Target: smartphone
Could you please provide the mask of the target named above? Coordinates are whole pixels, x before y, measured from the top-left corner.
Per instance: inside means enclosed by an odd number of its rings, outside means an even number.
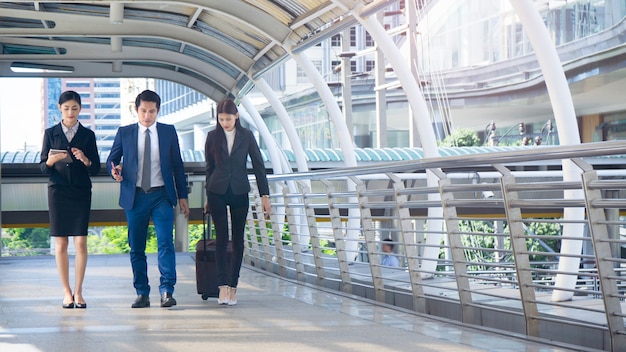
[[[118,169],[117,171],[116,167],[112,161],[111,164],[111,171],[113,176],[119,175],[118,174]]]

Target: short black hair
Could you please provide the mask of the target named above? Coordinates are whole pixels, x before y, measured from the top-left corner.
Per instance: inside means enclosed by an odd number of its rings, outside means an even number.
[[[136,98],[135,103],[135,107],[138,109],[141,103],[141,101],[150,102],[155,102],[157,110],[160,110],[161,99],[159,95],[155,92],[150,90],[145,90],[139,94]]]
[[[72,90],[69,90],[64,92],[60,95],[58,100],[58,104],[61,105],[68,101],[75,100],[78,104],[78,105],[82,107],[81,99],[80,95],[76,92]]]
[[[392,239],[388,238],[386,238],[382,240],[384,242],[383,245],[389,245],[392,250],[394,249],[395,244],[394,244]],[[390,242],[392,243],[389,243]]]

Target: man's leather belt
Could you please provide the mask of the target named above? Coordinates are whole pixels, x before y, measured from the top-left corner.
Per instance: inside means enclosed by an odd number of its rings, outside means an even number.
[[[151,187],[148,191],[144,191],[142,188],[138,187],[136,187],[136,190],[146,194],[155,193],[153,192],[161,191],[164,187],[165,186],[161,186],[157,187]]]

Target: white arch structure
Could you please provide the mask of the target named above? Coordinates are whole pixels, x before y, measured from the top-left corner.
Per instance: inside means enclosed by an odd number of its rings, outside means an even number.
[[[333,2],[351,13],[370,34],[384,54],[389,63],[395,71],[411,107],[425,157],[438,157],[439,153],[433,128],[425,100],[420,87],[411,70],[408,61],[391,39],[375,16],[361,17],[361,13],[367,7],[361,2],[354,3],[342,0],[333,0]],[[429,220],[427,224],[429,231],[424,249],[421,267],[425,272],[435,272],[439,255],[439,247],[443,238],[441,229],[443,225],[442,217],[443,213],[442,208],[428,208],[428,215]],[[437,186],[437,179],[434,174],[428,173],[427,182],[428,186]],[[436,194],[429,194],[429,200],[440,201],[440,196]],[[376,2],[369,6],[381,5]]]
[[[256,109],[248,97],[244,96],[239,99],[244,107],[245,111],[242,115],[250,123],[255,126],[265,141],[268,149],[274,170],[274,173],[279,174],[286,174],[292,172],[290,163],[286,158],[285,154],[281,151],[280,147],[263,121],[261,116]],[[301,216],[296,216],[296,220],[298,224],[299,243],[309,243],[308,227],[303,224],[304,222]],[[294,193],[298,191],[294,182],[289,182],[288,186],[291,192]],[[280,207],[277,212],[280,214],[284,213],[283,207]],[[298,215],[302,214],[301,213],[300,209],[295,209],[294,212]],[[274,190],[279,194],[282,190]]]
[[[554,44],[551,40],[548,31],[532,1],[528,0],[509,0],[521,20],[524,29],[528,35],[543,74],[550,99],[553,108],[561,145],[580,145],[580,138],[577,121],[571,94],[563,69]],[[575,272],[579,271],[580,257],[561,256],[559,260],[558,272]],[[582,249],[582,240],[563,240],[561,244],[561,253],[579,255]],[[562,167],[564,181],[580,181],[579,173],[576,173],[577,167],[570,162],[564,161]],[[582,224],[565,222],[562,234],[569,237],[582,237],[584,228]],[[576,284],[577,276],[573,275],[557,274],[555,286],[574,289]],[[584,208],[564,208],[564,220],[575,220],[584,219]],[[560,301],[569,300],[574,296],[572,291],[553,290],[552,301]],[[583,197],[582,190],[569,190],[564,192],[564,199],[574,199]]]

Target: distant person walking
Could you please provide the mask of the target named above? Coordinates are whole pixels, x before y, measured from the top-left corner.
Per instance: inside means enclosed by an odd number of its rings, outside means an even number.
[[[242,262],[244,246],[244,231],[249,205],[248,195],[250,188],[247,172],[247,157],[250,156],[259,192],[262,197],[262,206],[265,216],[269,217],[271,210],[269,198],[269,189],[264,165],[258,145],[251,131],[241,126],[237,108],[233,100],[223,100],[218,104],[217,109],[218,122],[215,129],[208,132],[205,145],[206,167],[206,186],[207,202],[204,210],[211,213],[214,221],[216,234],[216,252],[217,278],[219,289],[218,304],[237,305],[236,291]],[[230,210],[232,231],[233,254],[229,276],[227,276],[227,246],[229,239],[227,212],[227,206]]]
[[[87,261],[87,237],[92,195],[90,175],[97,175],[101,167],[94,132],[80,124],[78,119],[81,108],[81,96],[74,91],[65,91],[59,96],[58,107],[62,115],[62,121],[56,125],[45,130],[41,155],[40,167],[42,172],[49,175],[48,190],[48,199],[50,230],[50,235],[55,240],[55,256],[57,267],[63,288],[63,308],[88,308],[83,296],[83,284]],[[69,236],[73,236],[76,251],[75,262],[75,284],[73,291],[69,282],[69,259],[68,252]]]
[[[107,169],[115,180],[121,183],[119,204],[125,211],[128,224],[128,236],[131,264],[134,277],[133,281],[137,297],[130,307],[135,308],[150,307],[150,289],[147,271],[147,259],[145,253],[149,221],[153,219],[158,245],[158,266],[160,273],[159,291],[161,296],[161,307],[170,307],[178,304],[173,296],[176,279],[175,251],[173,242],[174,208],[179,203],[181,213],[188,217],[189,213],[187,186],[177,133],[174,126],[155,122],[160,109],[161,100],[157,93],[146,89],[136,97],[135,108],[138,118],[138,123],[120,127],[117,132],[107,162]],[[123,157],[123,168],[120,163]]]

